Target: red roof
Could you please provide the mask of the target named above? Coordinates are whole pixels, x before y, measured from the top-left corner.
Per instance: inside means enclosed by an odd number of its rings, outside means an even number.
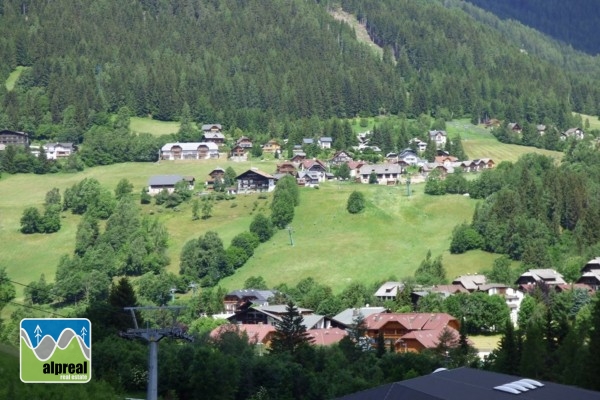
[[[328,329],[311,329],[307,331],[312,339],[312,343],[318,345],[326,346],[331,345],[337,343],[343,339],[347,335],[347,331],[337,328],[330,328]]]
[[[388,323],[391,322],[395,322],[400,324],[408,330],[418,330],[441,329],[446,326],[447,326],[450,321],[455,321],[457,319],[446,313],[376,313],[365,318],[365,323],[368,329],[380,329]]]

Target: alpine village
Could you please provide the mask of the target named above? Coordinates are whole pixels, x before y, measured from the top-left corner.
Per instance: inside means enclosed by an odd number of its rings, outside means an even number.
[[[0,399],[321,400],[600,399],[600,183],[600,13],[595,0],[130,0],[0,0]],[[48,327],[64,325],[60,338]]]

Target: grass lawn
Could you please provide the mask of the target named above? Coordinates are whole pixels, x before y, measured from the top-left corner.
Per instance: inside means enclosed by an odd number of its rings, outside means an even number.
[[[461,196],[434,197],[422,194],[424,185],[414,185],[413,196],[407,197],[404,187],[388,187],[343,183],[326,183],[318,190],[308,188],[301,190],[301,203],[296,209],[296,214],[292,224],[294,246],[290,245],[289,232],[285,230],[277,232],[273,239],[256,250],[254,256],[232,276],[222,281],[221,285],[229,289],[240,287],[249,276],[263,276],[269,285],[284,283],[293,284],[308,276],[339,291],[352,282],[370,283],[394,276],[399,279],[413,274],[430,249],[433,256],[443,255],[443,261],[450,278],[465,272],[477,272],[490,267],[497,256],[482,252],[472,252],[461,255],[450,255],[448,251],[452,229],[457,224],[471,219],[477,201]],[[354,189],[365,193],[368,203],[366,212],[352,216],[345,209],[347,198]]]
[[[563,155],[562,152],[553,151],[517,145],[499,143],[488,129],[484,129],[482,125],[478,126],[472,125],[467,119],[451,121],[447,123],[447,131],[450,139],[460,134],[463,147],[467,155],[471,159],[486,158],[491,158],[497,163],[500,161],[508,161],[515,162],[523,155],[529,153],[534,152],[548,156],[560,161]]]
[[[30,67],[19,66],[14,69],[15,70],[10,73],[5,83],[5,88],[9,91],[13,90],[14,87],[21,74],[25,69]]]
[[[130,128],[132,132],[141,133],[149,133],[155,136],[159,136],[169,134],[177,133],[179,129],[179,122],[163,121],[154,120],[149,118],[131,117]]]
[[[575,115],[580,115],[585,125],[585,120],[589,121],[591,131],[592,130],[600,130],[600,118],[597,116],[583,114],[573,113]],[[581,127],[585,130],[584,126]]]
[[[474,346],[478,351],[487,352],[491,351],[497,348],[502,335],[498,334],[499,335],[485,335],[469,336],[469,340],[471,340]]]

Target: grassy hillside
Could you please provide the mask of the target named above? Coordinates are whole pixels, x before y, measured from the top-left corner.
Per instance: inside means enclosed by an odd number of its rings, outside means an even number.
[[[451,121],[447,123],[447,131],[450,137],[454,137],[458,134],[460,134],[464,149],[469,158],[473,159],[482,158],[491,158],[497,162],[502,161],[509,161],[513,162],[519,159],[523,155],[533,151],[559,160],[563,157],[561,152],[542,149],[533,149],[529,147],[517,145],[499,143],[489,130],[481,126],[474,126],[467,119]]]
[[[136,117],[131,118],[130,128],[132,132],[141,133],[149,133],[156,136],[177,133],[179,129],[179,122],[159,121],[148,118]]]
[[[423,195],[423,185],[413,184],[413,196],[407,198],[405,187],[384,187],[343,183],[326,183],[319,189],[301,189],[302,200],[292,224],[295,247],[290,247],[288,231],[279,231],[269,243],[260,246],[251,260],[234,275],[221,283],[228,288],[240,287],[248,276],[261,275],[272,285],[283,282],[293,283],[307,276],[312,276],[339,290],[352,280],[373,281],[394,276],[400,278],[413,273],[430,248],[434,256],[443,254],[449,278],[464,272],[475,272],[490,267],[495,256],[482,252],[471,252],[465,255],[450,255],[447,250],[452,229],[456,224],[470,220],[476,201],[460,196],[431,197]],[[32,206],[42,207],[45,193],[54,187],[63,191],[86,177],[93,177],[109,188],[114,189],[120,179],[125,178],[132,182],[137,196],[151,175],[176,174],[195,176],[200,186],[214,167],[231,165],[238,174],[253,166],[268,172],[275,170],[275,161],[228,163],[225,159],[197,162],[189,161],[150,163],[131,163],[91,168],[76,174],[36,175],[4,175],[0,181],[0,193],[11,194],[0,197],[0,241],[2,245],[0,265],[6,267],[11,278],[18,282],[29,283],[45,272],[47,280],[52,281],[57,263],[62,255],[72,253],[77,225],[82,217],[63,213],[61,230],[54,234],[23,235],[19,232],[21,216],[25,208]],[[170,237],[168,254],[171,260],[168,270],[177,273],[179,269],[179,253],[187,240],[198,237],[209,230],[217,231],[227,247],[233,236],[247,229],[256,211],[268,212],[269,199],[260,199],[255,195],[240,195],[234,200],[216,202],[211,219],[192,222],[191,205],[185,204],[176,211],[162,209],[153,205],[141,207],[145,213],[156,215],[167,227]],[[558,157],[559,153],[502,144],[482,128],[471,127],[459,121],[448,126],[449,133],[461,132],[467,153],[473,158],[490,157],[498,161],[517,159],[519,155],[529,151],[539,151]],[[364,191],[369,202],[366,213],[350,216],[345,210],[346,200],[352,190]],[[18,300],[22,300],[22,288],[18,287]]]
[[[21,75],[22,73],[27,67],[21,66],[17,66],[10,74],[6,80],[5,85],[6,89],[9,91],[13,89],[17,81]]]

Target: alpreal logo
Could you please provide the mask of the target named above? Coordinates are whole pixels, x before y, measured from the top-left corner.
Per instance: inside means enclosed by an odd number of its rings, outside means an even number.
[[[91,323],[88,319],[77,318],[36,319],[27,318],[20,321],[20,379],[26,383],[85,383],[91,381]]]

